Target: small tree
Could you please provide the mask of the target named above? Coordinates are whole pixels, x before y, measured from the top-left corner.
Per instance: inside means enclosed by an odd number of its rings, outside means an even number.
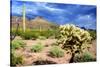
[[[70,49],[72,56],[72,57],[70,61],[71,62],[73,62],[74,57],[76,53],[80,54],[86,49],[89,47],[89,43],[91,42],[91,37],[89,33],[87,31],[75,26],[76,25],[71,24],[67,24],[65,25],[61,25],[59,28],[60,31],[58,41],[57,40],[58,44],[61,44],[61,47],[64,49],[69,51]]]

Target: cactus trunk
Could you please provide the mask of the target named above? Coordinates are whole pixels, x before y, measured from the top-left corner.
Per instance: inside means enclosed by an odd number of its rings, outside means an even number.
[[[73,63],[74,61],[75,54],[73,53],[72,52],[72,56],[70,60],[70,63]]]
[[[25,3],[23,6],[23,31],[24,33],[26,28],[25,23]]]

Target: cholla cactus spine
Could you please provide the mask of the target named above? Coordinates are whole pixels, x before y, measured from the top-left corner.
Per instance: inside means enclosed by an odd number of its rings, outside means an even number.
[[[70,24],[64,24],[66,25],[62,25],[59,27],[60,31],[60,38],[58,39],[58,43],[61,44],[62,44],[62,48],[66,49],[67,50],[69,49],[73,52],[71,53],[75,53],[75,51],[79,51],[80,52],[86,48],[87,48],[90,41],[91,41],[91,37],[88,31],[85,30],[75,26],[76,25]]]

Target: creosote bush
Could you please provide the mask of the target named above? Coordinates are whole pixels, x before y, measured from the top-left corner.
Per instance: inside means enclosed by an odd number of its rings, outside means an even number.
[[[14,49],[24,48],[25,47],[25,43],[21,40],[13,40],[11,43],[11,48]]]
[[[34,52],[38,52],[42,51],[42,50],[44,47],[45,46],[40,43],[37,44],[32,46],[31,51]]]
[[[89,43],[91,42],[91,37],[88,31],[87,31],[76,26],[72,24],[64,24],[66,25],[61,25],[59,28],[60,31],[58,41],[57,40],[58,44],[61,44],[63,49],[68,50],[70,50],[72,54],[72,57],[70,62],[73,62],[73,60],[75,53],[79,53],[80,54],[81,53],[89,47]]]
[[[64,52],[60,47],[56,46],[52,46],[52,48],[50,50],[50,56],[55,57],[63,57],[64,56]]]

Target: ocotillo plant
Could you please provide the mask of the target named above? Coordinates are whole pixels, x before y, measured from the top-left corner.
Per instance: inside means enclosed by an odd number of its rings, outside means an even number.
[[[88,31],[85,30],[75,26],[76,25],[70,24],[65,24],[67,25],[62,25],[59,27],[60,33],[59,34],[60,36],[58,40],[58,44],[61,44],[63,49],[70,51],[71,51],[72,57],[70,62],[73,62],[73,59],[76,53],[80,54],[83,53],[84,50],[88,48],[89,44],[91,41],[91,37]]]
[[[26,15],[25,8],[26,10],[25,5],[24,3],[23,6],[23,31],[25,32],[26,27],[25,24],[25,20],[26,16],[25,18]]]

